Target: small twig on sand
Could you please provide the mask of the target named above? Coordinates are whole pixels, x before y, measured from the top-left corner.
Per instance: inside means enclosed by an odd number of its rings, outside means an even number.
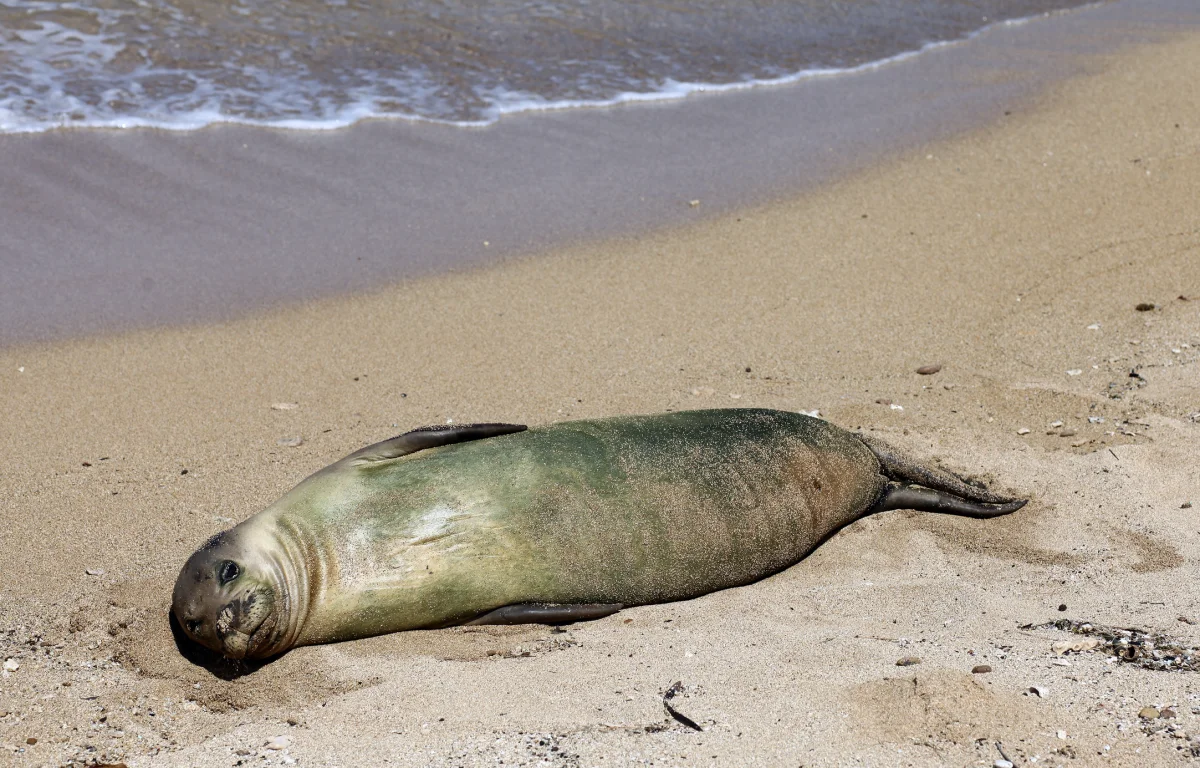
[[[704,731],[703,727],[699,725],[694,721],[674,708],[669,701],[684,689],[680,680],[673,684],[664,692],[663,699],[663,704],[668,714],[678,722],[697,731]]]
[[[999,753],[1003,759],[1011,764],[1012,762],[1011,760],[1003,750],[1001,742],[997,741],[995,745]]]

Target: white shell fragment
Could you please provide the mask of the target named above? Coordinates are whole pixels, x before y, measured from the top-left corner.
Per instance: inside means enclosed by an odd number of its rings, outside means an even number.
[[[1060,656],[1070,652],[1081,652],[1091,650],[1097,647],[1102,643],[1098,638],[1084,638],[1084,639],[1065,641],[1059,641],[1052,643],[1051,649],[1056,655]]]
[[[274,736],[265,743],[265,748],[269,750],[278,751],[286,749],[290,746],[291,738],[286,735]]]

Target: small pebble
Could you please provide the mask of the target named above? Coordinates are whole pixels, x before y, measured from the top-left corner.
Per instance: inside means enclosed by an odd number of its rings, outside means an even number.
[[[1040,698],[1046,698],[1048,695],[1048,691],[1045,687],[1039,686],[1030,686],[1027,692],[1035,695]]]
[[[1168,707],[1161,709],[1158,717],[1165,719],[1175,718],[1177,716],[1175,711]]]
[[[1159,710],[1153,707],[1146,706],[1141,709],[1138,714],[1138,718],[1149,720],[1158,718],[1160,714]]]
[[[693,200],[689,201],[689,206],[694,208],[699,206],[700,204],[700,200],[696,199],[697,200]]]
[[[1067,609],[1067,605],[1065,604],[1060,604],[1057,609],[1060,612],[1065,612]]]
[[[1088,444],[1091,441],[1086,439],[1082,439],[1071,442],[1071,446],[1077,448],[1082,447]]]
[[[38,743],[38,739],[34,737],[30,737],[26,739],[26,744],[31,745],[35,745]]]
[[[303,442],[303,438],[299,436],[281,437],[277,442],[278,445],[284,447],[299,447]]]
[[[280,403],[273,403],[270,407],[275,410],[293,410],[298,408],[298,404],[296,403],[278,402]]]
[[[916,373],[920,375],[932,375],[941,371],[942,367],[940,364],[933,364],[922,366],[916,369]]]
[[[1017,430],[1017,434],[1022,435],[1030,434],[1031,430],[1026,427],[1022,427]]]
[[[892,401],[888,399],[884,398],[877,398],[874,403],[888,406],[892,405]]]
[[[996,759],[993,764],[994,768],[1014,768],[1014,764],[1010,761],[1005,759]]]
[[[85,574],[91,576],[103,576],[106,572],[102,569],[94,568],[92,569],[85,569]]]
[[[1056,730],[1056,737],[1061,740],[1067,740],[1067,734],[1065,730]]]
[[[974,674],[984,674],[992,672],[992,666],[984,664],[974,666],[971,671]]]
[[[1089,330],[1099,330],[1102,326],[1098,323],[1094,323],[1087,326],[1088,331]]]
[[[14,658],[8,658],[3,665],[3,670],[6,672],[14,672],[20,669],[20,663]]]
[[[891,410],[902,411],[904,410],[903,406],[898,404],[893,403],[889,405]]]
[[[1192,502],[1188,501],[1181,504],[1181,509],[1188,509],[1192,508]]]
[[[1076,430],[1072,429],[1062,429],[1058,434],[1062,437],[1071,437],[1077,434]]]
[[[1077,376],[1082,374],[1082,369],[1070,369],[1066,371],[1066,375],[1073,376]]]
[[[1141,312],[1151,311],[1155,309],[1155,304],[1143,302],[1136,305],[1135,308],[1136,311]]]
[[[1057,420],[1050,423],[1049,426],[1052,428],[1058,428],[1063,426],[1063,422],[1061,420]]]
[[[909,666],[919,664],[921,663],[921,659],[913,656],[905,656],[895,662],[895,666]]]

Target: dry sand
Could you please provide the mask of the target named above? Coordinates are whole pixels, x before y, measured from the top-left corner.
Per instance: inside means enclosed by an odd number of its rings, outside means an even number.
[[[1055,658],[1050,645],[1067,634],[1019,627],[1065,618],[1152,629],[1200,646],[1196,582],[1200,544],[1200,438],[1200,35],[1111,55],[1104,72],[1066,84],[985,131],[929,147],[812,194],[666,232],[619,240],[217,324],[109,336],[0,351],[0,488],[7,526],[0,544],[0,656],[18,666],[0,681],[0,762],[23,766],[109,760],[135,765],[304,765],[992,765],[1002,750],[1017,765],[1184,765],[1200,744],[1200,695],[1195,672],[1149,671],[1094,651]],[[245,678],[222,680],[178,654],[164,619],[176,569],[204,537],[256,512],[305,475],[359,446],[416,425],[468,420],[545,421],[635,412],[731,405],[814,410],[843,427],[871,429],[910,452],[1029,495],[1033,502],[1013,516],[988,522],[894,511],[852,524],[800,564],[761,583],[684,603],[638,608],[558,633],[546,627],[449,629],[297,650]],[[706,729],[699,734],[666,717],[661,695],[676,680],[685,688],[673,703]],[[1170,706],[1175,718],[1139,719],[1142,708]],[[931,362],[944,367],[932,377],[913,373]]]

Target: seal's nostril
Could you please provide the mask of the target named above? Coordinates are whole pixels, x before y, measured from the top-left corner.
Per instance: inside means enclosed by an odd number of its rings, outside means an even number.
[[[189,634],[198,635],[203,623],[201,620],[188,620],[186,624]]]

